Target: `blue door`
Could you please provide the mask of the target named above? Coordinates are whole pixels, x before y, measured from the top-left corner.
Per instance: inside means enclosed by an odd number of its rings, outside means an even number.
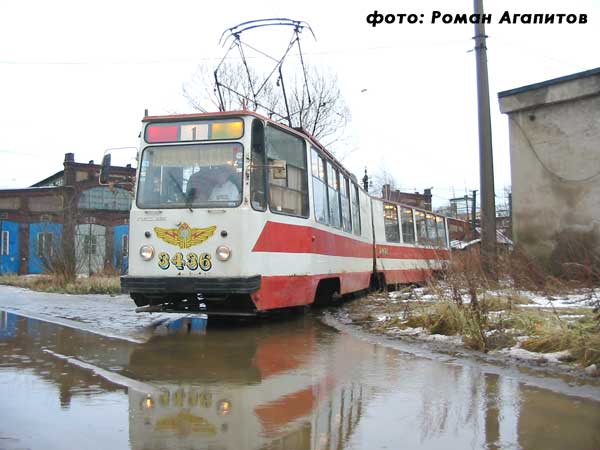
[[[2,311],[0,311],[0,340],[7,340],[10,338],[14,338],[16,335],[17,324],[18,316],[14,314]]]
[[[128,230],[128,225],[120,225],[113,228],[113,266],[118,269],[121,274],[126,273],[128,269],[128,256],[129,252],[128,245],[129,241]]]
[[[62,233],[62,224],[52,223],[31,223],[29,229],[29,262],[28,269],[29,273],[43,273],[45,269],[41,256],[45,254],[51,257],[62,251],[60,242]]]
[[[2,240],[0,242],[0,274],[17,274],[19,269],[19,224],[16,222],[2,220],[1,223],[1,231],[0,235]]]

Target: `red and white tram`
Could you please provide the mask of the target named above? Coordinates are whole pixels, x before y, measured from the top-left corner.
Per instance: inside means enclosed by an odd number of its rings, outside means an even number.
[[[336,294],[342,295],[367,289],[375,283],[387,284],[423,281],[449,257],[447,220],[442,216],[370,196],[341,164],[311,136],[249,111],[144,117],[141,135],[135,201],[131,211],[129,273],[121,278],[122,286],[139,307],[158,305],[165,309],[197,309],[211,313],[253,314],[327,300]]]

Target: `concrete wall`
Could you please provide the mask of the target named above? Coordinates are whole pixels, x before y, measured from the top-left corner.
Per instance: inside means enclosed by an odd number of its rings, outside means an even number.
[[[500,110],[509,116],[514,238],[527,252],[552,266],[565,262],[582,262],[593,253],[600,256],[600,68],[570,76],[504,92],[499,94]]]

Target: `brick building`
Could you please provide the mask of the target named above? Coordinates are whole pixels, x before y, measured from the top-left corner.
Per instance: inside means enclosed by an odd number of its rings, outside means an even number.
[[[28,188],[0,190],[0,273],[25,274],[45,272],[48,262],[60,258],[74,258],[76,272],[82,274],[91,274],[112,266],[122,272],[126,271],[128,262],[128,223],[132,197],[131,193],[135,176],[135,169],[130,167],[114,167],[111,171],[111,186],[100,186],[98,180],[100,166],[91,161],[87,163],[75,163],[74,153],[66,153],[62,170]]]
[[[390,184],[384,184],[382,188],[382,199],[396,202],[430,211],[432,211],[432,196],[431,189],[424,189],[423,195],[418,192],[412,193],[402,192],[398,190],[392,190]]]

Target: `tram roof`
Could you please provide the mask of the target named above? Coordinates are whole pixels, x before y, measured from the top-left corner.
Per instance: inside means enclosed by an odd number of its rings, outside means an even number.
[[[345,168],[339,160],[328,150],[312,135],[306,130],[302,128],[294,128],[252,111],[244,110],[236,111],[212,112],[153,116],[145,116],[141,122],[151,122],[156,121],[165,122],[200,119],[204,119],[214,117],[228,117],[251,116],[255,117],[285,129],[291,133],[303,138],[307,138],[313,145],[325,153],[328,158],[336,162],[338,167],[357,182],[357,177]]]
[[[387,200],[375,196],[365,191],[361,183],[358,182],[356,175],[347,170],[337,158],[328,150],[312,135],[304,129],[291,127],[253,111],[243,110],[235,111],[211,112],[201,113],[195,113],[168,115],[145,116],[141,122],[170,122],[219,117],[229,117],[252,116],[273,124],[284,129],[289,132],[301,137],[309,140],[311,144],[323,151],[328,158],[336,162],[337,167],[355,181],[360,190],[364,191],[372,199],[391,203],[412,208],[416,207],[395,201]],[[422,210],[428,213],[444,216],[441,214],[437,214],[432,211],[428,211],[417,207],[416,209]]]

